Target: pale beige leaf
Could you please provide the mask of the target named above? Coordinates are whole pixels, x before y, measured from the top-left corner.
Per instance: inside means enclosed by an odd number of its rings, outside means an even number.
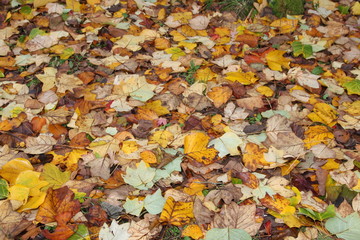
[[[26,145],[26,149],[24,149],[24,152],[30,154],[40,154],[45,153],[52,150],[53,145],[55,145],[57,141],[51,136],[45,135],[40,135],[37,137],[27,137],[25,141]]]
[[[259,229],[263,222],[257,220],[255,216],[256,210],[256,205],[254,204],[250,205],[246,205],[240,206],[234,202],[231,202],[231,204],[223,206],[220,212],[216,214],[211,224],[211,228],[226,228],[243,229],[252,236],[253,236],[257,233]]]

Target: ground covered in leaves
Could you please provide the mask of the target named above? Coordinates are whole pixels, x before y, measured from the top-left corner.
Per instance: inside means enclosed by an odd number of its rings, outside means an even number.
[[[306,2],[304,15],[280,15],[264,1],[257,1],[245,20],[241,20],[232,12],[221,11],[214,1],[119,0],[0,0],[0,177],[0,239],[45,239],[56,240],[101,239],[106,240],[189,239],[334,239],[357,240],[360,233],[360,161],[359,150],[360,110],[359,27],[360,3],[352,0]]]

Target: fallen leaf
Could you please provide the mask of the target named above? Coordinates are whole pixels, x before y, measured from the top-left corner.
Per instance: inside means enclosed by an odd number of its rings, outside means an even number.
[[[215,106],[216,107],[218,108],[224,104],[229,100],[232,95],[232,89],[226,86],[222,86],[220,87],[216,87],[212,88],[210,92],[207,93],[208,97],[212,100]]]
[[[208,143],[210,138],[205,133],[201,132],[196,132],[186,136],[184,140],[184,152],[185,154],[199,162],[206,164],[210,164],[217,160],[217,152],[215,149],[211,148],[207,148]]]
[[[255,204],[239,206],[234,202],[230,202],[232,203],[228,205],[224,205],[221,209],[220,213],[215,214],[214,218],[211,224],[212,228],[224,228],[237,229],[241,229],[248,233],[249,235],[253,236],[256,234],[262,223],[262,221],[257,221],[255,213],[256,212],[256,208]]]
[[[194,217],[193,212],[193,202],[181,202],[175,201],[172,197],[168,197],[165,204],[164,208],[160,216],[160,222],[164,224],[169,224],[177,226],[182,226],[189,223]]]
[[[44,180],[49,183],[48,184],[47,186],[43,188],[43,190],[47,190],[48,188],[57,189],[59,188],[65,183],[69,180],[70,180],[70,176],[71,172],[67,171],[63,172],[56,166],[53,164],[49,163],[44,165],[44,169],[40,176],[40,179]]]
[[[197,240],[198,239],[202,238],[204,236],[202,231],[200,227],[199,226],[195,224],[193,224],[186,226],[186,227],[182,232],[182,236],[185,237],[190,237]]]
[[[280,71],[282,71],[282,68],[289,69],[289,67],[290,59],[283,57],[283,53],[284,55],[285,51],[278,50],[274,50],[270,52],[265,56],[268,65],[271,70]]]
[[[262,167],[270,165],[271,164],[267,162],[264,157],[264,154],[267,150],[263,148],[261,150],[257,144],[251,143],[247,143],[245,147],[245,151],[243,155],[243,160],[245,167],[252,171],[254,171],[258,168],[262,168]]]

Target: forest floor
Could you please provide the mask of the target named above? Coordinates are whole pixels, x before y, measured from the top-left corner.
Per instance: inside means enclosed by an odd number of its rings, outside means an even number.
[[[229,13],[212,1],[120,0],[0,0],[0,239],[66,240],[95,239],[109,240],[192,239],[220,240],[261,239],[287,240],[334,239],[357,240],[360,233],[360,136],[360,48],[360,3],[354,0],[306,2],[303,15],[289,15],[269,6],[265,0],[256,2],[255,7],[241,19],[234,12],[242,13],[237,4]]]

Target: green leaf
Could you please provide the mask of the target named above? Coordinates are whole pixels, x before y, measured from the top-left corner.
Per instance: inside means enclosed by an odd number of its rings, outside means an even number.
[[[322,67],[318,66],[314,68],[311,73],[316,75],[320,75],[320,74],[324,73],[324,71]]]
[[[4,199],[7,198],[9,193],[8,188],[9,187],[7,181],[4,179],[0,179],[0,199]]]
[[[131,214],[136,216],[140,216],[140,214],[144,206],[144,201],[139,201],[138,198],[131,199],[127,198],[125,204],[123,206],[124,210],[125,208],[126,213]]]
[[[226,229],[213,228],[208,231],[204,240],[220,240],[218,239],[225,240],[251,240],[251,237],[248,233],[242,229],[236,229],[224,228]]]
[[[350,6],[347,6],[342,5],[338,6],[338,9],[340,13],[345,15],[348,14],[349,14],[349,12]]]
[[[144,200],[144,206],[147,211],[151,214],[157,214],[161,213],[165,204],[166,200],[163,196],[162,196],[160,188],[155,193],[151,195],[147,195]]]
[[[348,94],[352,95],[350,94],[355,94],[360,95],[360,80],[358,79],[354,79],[354,80],[347,82],[344,84],[343,83],[343,87],[345,87],[348,93]]]
[[[31,14],[32,10],[32,8],[30,6],[26,5],[25,5],[21,7],[19,12],[22,14],[27,15]]]
[[[360,218],[358,213],[356,212],[355,212],[351,214],[344,218],[340,216],[337,216],[333,218],[330,218],[325,224],[326,229],[333,234],[336,234],[337,237],[342,238],[346,240],[358,240],[360,235]]]
[[[49,163],[48,163],[44,165],[44,169],[40,176],[40,179],[43,180],[47,181],[49,184],[43,188],[43,190],[47,190],[49,188],[57,189],[59,188],[70,179],[71,172],[69,171],[62,172],[58,167],[53,164]]]
[[[307,58],[312,56],[313,54],[313,50],[311,45],[302,44],[302,43],[298,41],[294,41],[291,45],[293,49],[293,53],[295,57],[296,57],[302,54],[304,58]]]
[[[4,73],[0,71],[0,78],[1,78],[5,77]]]
[[[335,212],[335,206],[333,205],[329,205],[324,212],[321,213],[313,211],[312,209],[306,208],[301,208],[299,209],[299,213],[309,217],[313,219],[314,220],[322,221],[326,219],[334,217],[336,215]]]
[[[30,33],[29,36],[30,39],[32,39],[36,37],[38,35],[42,35],[46,34],[46,32],[38,28],[33,28]]]
[[[236,178],[232,178],[231,180],[232,184],[241,184],[244,182],[240,179]]]
[[[76,232],[67,239],[68,240],[90,240],[90,237],[88,229],[84,224],[79,224]]]
[[[155,168],[147,167],[145,162],[141,161],[136,169],[133,169],[129,167],[126,169],[126,173],[123,177],[124,181],[134,187],[140,190],[147,190],[153,186],[154,182],[153,181],[156,173],[156,169]]]

